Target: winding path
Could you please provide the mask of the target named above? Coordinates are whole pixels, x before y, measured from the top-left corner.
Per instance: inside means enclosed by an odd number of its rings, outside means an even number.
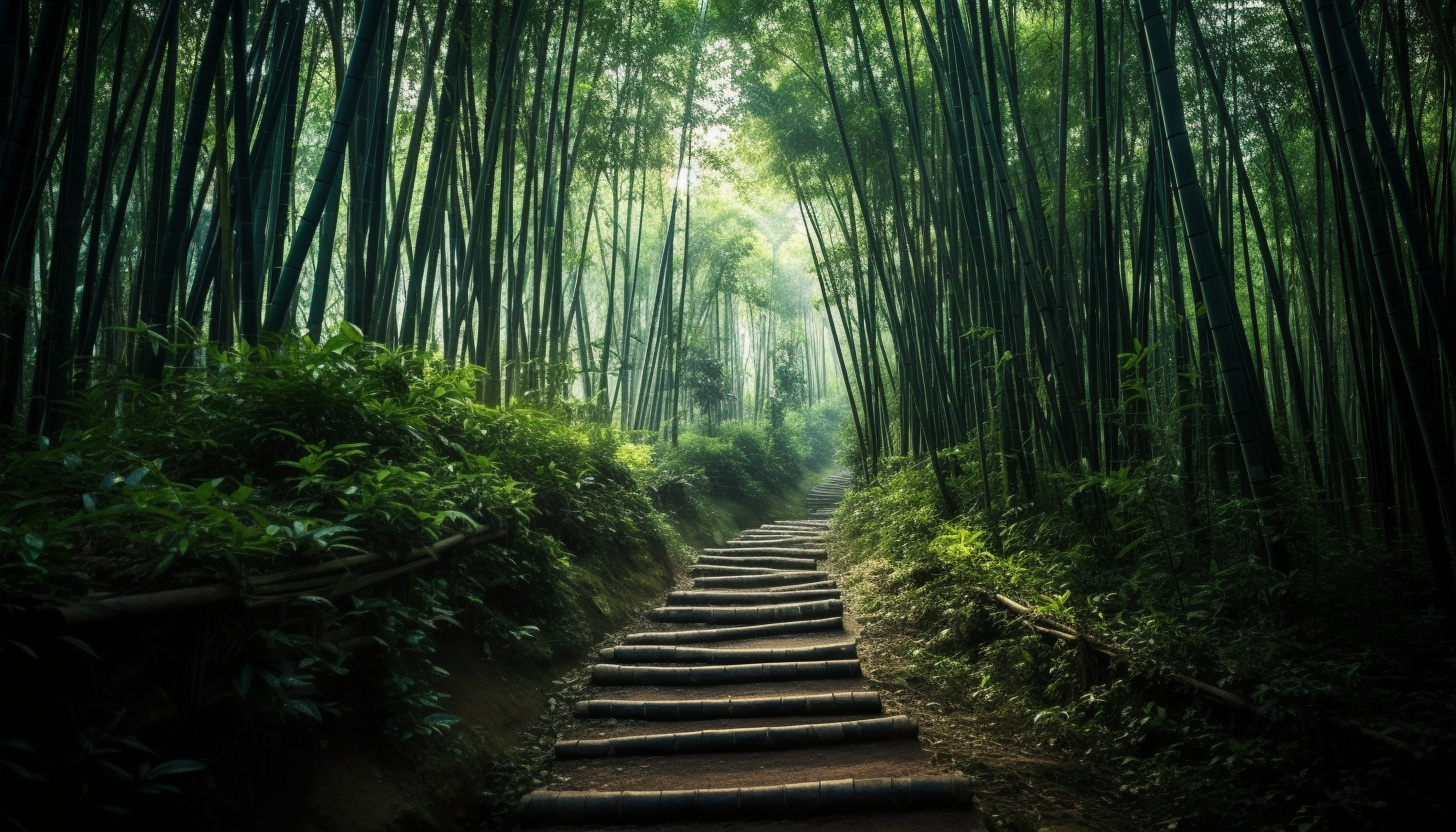
[[[863,830],[934,832],[983,829],[966,777],[938,770],[917,740],[918,725],[909,716],[884,714],[879,693],[862,677],[854,637],[856,622],[845,617],[836,580],[821,566],[828,517],[850,482],[848,473],[829,476],[809,496],[810,519],[779,521],[746,531],[720,548],[704,550],[692,571],[692,588],[669,593],[666,605],[650,612],[651,629],[626,636],[622,644],[605,650],[593,670],[593,698],[577,703],[578,727],[557,742],[554,785],[526,796],[522,822],[529,827],[569,826],[575,830],[646,823],[663,832],[681,828]]]

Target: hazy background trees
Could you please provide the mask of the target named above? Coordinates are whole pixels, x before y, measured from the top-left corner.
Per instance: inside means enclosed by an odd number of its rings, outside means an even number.
[[[5,336],[0,345],[5,418],[32,431],[57,432],[64,418],[56,404],[96,375],[132,371],[154,376],[194,360],[171,343],[257,341],[266,332],[319,338],[343,319],[377,342],[428,349],[487,368],[483,401],[578,399],[602,422],[673,433],[684,417],[755,418],[772,392],[771,348],[784,337],[806,345],[802,361],[821,366],[830,355],[809,305],[798,221],[782,192],[765,191],[749,205],[716,190],[738,175],[725,144],[734,98],[722,70],[724,50],[702,3],[581,0],[501,2],[131,2],[6,4],[0,71],[4,118]],[[712,406],[679,392],[689,349],[713,355],[729,378],[722,399]]]

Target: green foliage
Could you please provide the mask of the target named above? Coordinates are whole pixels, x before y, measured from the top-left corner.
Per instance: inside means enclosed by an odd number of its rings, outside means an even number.
[[[756,509],[766,509],[774,498],[793,488],[810,468],[826,465],[833,459],[834,439],[845,415],[842,404],[825,404],[806,410],[781,411],[778,423],[762,426],[739,422],[725,423],[714,435],[684,434],[676,448],[664,448],[653,488],[661,505],[675,505],[679,494],[689,487],[698,489],[704,497],[731,500]]]
[[[187,776],[208,770],[200,761],[182,758],[159,760],[157,752],[131,735],[103,736],[96,732],[77,734],[64,756],[47,760],[31,742],[0,736],[0,771],[4,772],[7,800],[0,808],[0,818],[13,828],[25,829],[29,823],[40,822],[53,829],[70,823],[72,828],[105,828],[155,805],[157,798],[179,794],[181,785],[194,779]],[[44,805],[46,814],[41,817],[29,817],[28,809]]]
[[[695,347],[690,349],[683,363],[683,376],[682,381],[692,405],[706,417],[708,433],[712,433],[720,419],[721,408],[732,398],[732,381],[725,364],[705,349]]]
[[[935,479],[924,462],[893,459],[878,482],[849,496],[836,515],[856,585],[867,594],[868,614],[907,637],[905,680],[1026,734],[1029,742],[1077,751],[1122,774],[1125,794],[1144,798],[1171,823],[1196,828],[1215,823],[1246,828],[1321,827],[1350,813],[1403,818],[1415,827],[1445,804],[1423,763],[1456,733],[1456,707],[1433,693],[1451,673],[1446,651],[1410,640],[1411,616],[1435,631],[1434,613],[1407,612],[1398,623],[1387,612],[1403,603],[1403,582],[1377,543],[1316,529],[1290,544],[1304,568],[1286,577],[1271,572],[1256,544],[1256,507],[1240,497],[1210,500],[1202,513],[1178,519],[1165,511],[1183,485],[1157,459],[1140,469],[1056,479],[1058,498],[1034,506],[1005,503],[943,519]],[[990,593],[1001,593],[1033,608],[1037,615],[1118,647],[1121,659],[1111,660],[1083,645],[1024,628]],[[945,456],[960,471],[952,480],[962,505],[978,505],[979,469],[969,448]],[[1174,678],[1175,674],[1202,680],[1242,696],[1254,706],[1247,714],[1209,701]],[[1412,746],[1412,758],[1364,740],[1347,723],[1385,732]],[[1338,783],[1345,804],[1331,802],[1320,783]],[[1308,499],[1290,492],[1288,504],[1302,506]]]
[[[317,701],[324,695],[320,678],[346,675],[345,656],[335,645],[305,636],[274,630],[262,630],[257,635],[260,649],[258,663],[243,663],[234,675],[233,686],[246,711],[253,717],[262,716],[276,720],[301,718],[321,721],[325,712],[335,715],[341,713],[337,703],[331,700]],[[332,611],[334,606],[324,598],[305,597],[305,603]]]
[[[669,470],[684,470],[701,476],[707,494],[736,500],[749,505],[764,505],[773,492],[786,489],[795,483],[801,470],[802,460],[794,456],[778,456],[767,432],[752,425],[734,423],[722,426],[718,436],[687,435],[683,437],[665,465]]]
[[[487,657],[544,663],[580,646],[633,586],[667,584],[678,546],[646,490],[657,467],[609,428],[575,426],[558,415],[524,408],[492,409],[475,403],[478,369],[446,367],[435,358],[368,344],[348,326],[320,346],[296,340],[226,353],[210,348],[175,350],[198,361],[149,384],[123,380],[95,387],[74,405],[75,419],[55,444],[11,433],[0,471],[0,599],[14,612],[91,591],[136,592],[222,581],[246,589],[249,576],[316,565],[361,552],[400,556],[443,536],[484,527],[507,530],[492,543],[461,546],[442,554],[438,565],[336,599],[308,595],[289,603],[286,626],[268,624],[240,643],[242,655],[215,687],[235,695],[240,718],[253,730],[285,732],[344,713],[367,715],[395,742],[440,736],[458,721],[438,683],[444,672],[435,651],[444,630],[467,631]],[[0,676],[31,681],[4,689],[0,784],[8,794],[37,772],[66,767],[82,737],[96,749],[120,742],[117,714],[150,692],[76,687],[74,665],[97,653],[42,651],[22,639],[0,641]],[[166,786],[178,767],[131,768],[131,790]],[[134,646],[118,641],[99,649],[102,656],[123,655]],[[349,634],[350,652],[320,635],[330,631]]]
[[[768,402],[768,411],[771,428],[775,430],[781,428],[788,412],[797,408],[803,403],[806,387],[806,376],[802,365],[800,344],[790,340],[780,342],[774,349],[772,360],[774,391]]]
[[[785,427],[776,435],[793,443],[796,452],[811,466],[816,467],[828,465],[835,460],[840,443],[841,428],[852,433],[848,418],[847,408],[843,399],[833,399],[816,403],[813,407],[803,408],[789,413],[785,420]]]
[[[125,381],[94,387],[77,405],[77,417],[54,446],[11,434],[0,489],[0,597],[14,600],[93,586],[127,590],[239,578],[252,572],[309,565],[362,545],[371,551],[404,552],[432,539],[481,526],[502,526],[547,517],[568,549],[579,554],[625,541],[651,510],[632,492],[632,477],[613,456],[615,440],[606,434],[593,438],[542,412],[487,409],[474,403],[477,369],[448,369],[436,359],[367,344],[349,326],[317,348],[296,339],[273,348],[223,353],[206,346],[201,366],[177,368],[155,385]],[[603,500],[640,521],[602,537],[584,528],[609,513],[594,506]]]

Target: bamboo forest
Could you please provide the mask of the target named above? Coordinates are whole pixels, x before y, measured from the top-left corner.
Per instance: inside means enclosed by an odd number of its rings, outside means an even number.
[[[18,830],[468,830],[620,828],[1041,832],[1456,829],[1456,4],[1442,0],[0,0],[0,827]]]

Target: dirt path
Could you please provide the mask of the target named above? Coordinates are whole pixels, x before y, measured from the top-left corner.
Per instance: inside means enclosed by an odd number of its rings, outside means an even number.
[[[825,520],[849,483],[847,473],[828,477],[809,497],[810,520],[778,521],[743,533],[720,549],[704,550],[690,590],[674,593],[648,617],[655,623],[601,653],[588,699],[577,704],[578,723],[558,738],[552,784],[526,797],[523,825],[539,828],[593,829],[652,822],[655,830],[864,830],[944,832],[984,829],[966,778],[935,763],[918,741],[918,725],[908,716],[887,713],[878,691],[860,673],[854,620],[845,617],[835,577],[823,571]]]

